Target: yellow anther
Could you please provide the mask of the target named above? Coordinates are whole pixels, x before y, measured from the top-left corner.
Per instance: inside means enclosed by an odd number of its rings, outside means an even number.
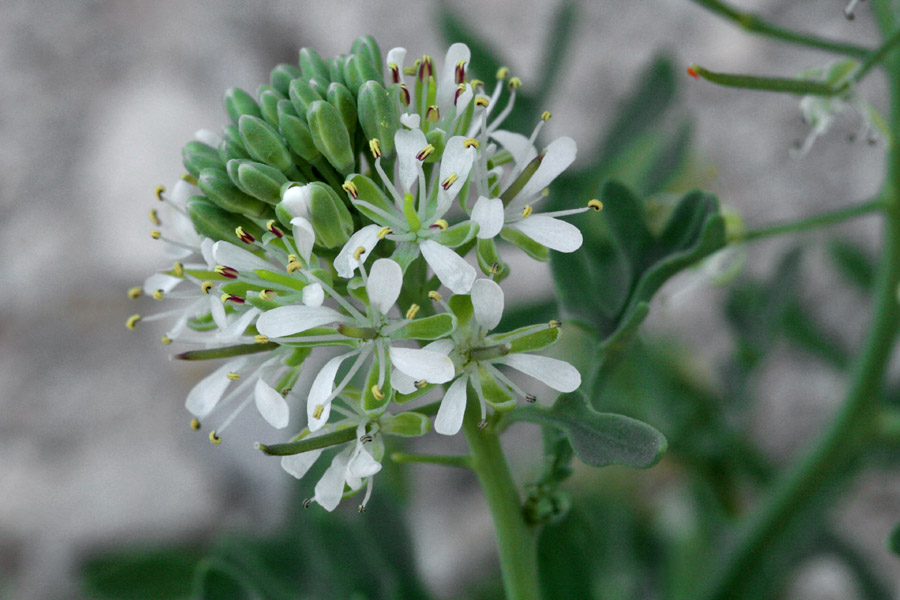
[[[442,181],[441,185],[444,190],[448,190],[459,178],[457,173],[452,173]]]
[[[220,300],[223,304],[225,303],[229,300],[231,299],[232,295],[228,293],[224,293],[220,296]]]
[[[392,234],[393,230],[389,227],[385,226],[386,227],[383,227],[378,231],[377,236],[379,240],[383,240],[386,236]]]
[[[559,328],[562,324],[561,321],[555,319],[550,321],[549,322],[548,324],[551,329]]]
[[[597,199],[593,199],[588,202],[587,206],[593,210],[598,212],[603,209],[603,203]]]
[[[157,185],[155,189],[155,195],[157,199],[157,200],[162,201],[164,200],[165,186],[161,185]]]
[[[522,82],[520,78],[516,77],[514,77],[509,80],[508,84],[510,89],[514,90],[519,88],[522,86]]]
[[[417,69],[416,67],[404,67],[403,71],[405,75],[409,75],[411,76],[416,75]]]
[[[483,86],[484,82],[481,80],[476,79],[472,79],[471,81],[470,79],[470,85],[471,85],[473,89],[479,86]]]
[[[271,300],[275,295],[274,291],[272,290],[263,290],[259,292],[259,298],[263,300]]]
[[[191,421],[190,426],[192,430],[199,430],[201,426],[201,424],[199,420],[195,418],[194,417]]]
[[[414,319],[421,307],[417,304],[413,303],[407,311],[405,315],[406,319],[410,320]]]
[[[181,177],[182,180],[192,185],[196,186],[199,182],[193,176],[188,173],[184,173]]]
[[[291,262],[296,262],[299,260],[297,255],[295,254],[288,254],[288,261]]]
[[[261,344],[263,344],[268,343],[269,339],[267,336],[259,334],[254,337],[254,343]]]
[[[153,230],[150,232],[151,238],[156,240],[160,239],[162,235],[160,231],[158,230]]]
[[[316,419],[320,419],[324,411],[324,405],[320,404],[317,404],[314,410],[313,417]]]
[[[149,212],[150,219],[153,224],[158,226],[162,224],[158,216],[158,211],[155,209],[151,209]]]
[[[497,70],[496,74],[496,78],[501,80],[505,79],[509,76],[509,72],[510,72],[508,67],[502,66]]]
[[[164,298],[165,294],[164,290],[160,289],[157,289],[153,291],[152,296],[155,300],[161,300]]]
[[[384,393],[382,392],[377,384],[374,384],[371,388],[371,392],[372,394],[376,399],[380,401],[384,399]]]
[[[429,144],[416,154],[416,156],[419,161],[423,161],[427,159],[435,150],[435,146]]]
[[[474,138],[466,138],[463,143],[465,148],[475,148],[476,150],[480,148],[480,144],[478,140]]]
[[[286,271],[290,274],[292,274],[298,270],[302,269],[302,265],[299,261],[295,259],[296,260],[290,260],[286,266]]]
[[[274,233],[276,221],[273,219],[271,219],[266,222],[266,229],[269,231]]]
[[[176,276],[183,277],[184,275],[184,268],[182,263],[176,261],[173,266],[173,271],[175,272]]]
[[[428,293],[428,298],[434,301],[438,301],[438,302],[442,300],[442,297],[440,293],[435,290],[433,290]]]
[[[434,222],[434,225],[438,226],[442,231],[447,229],[449,225],[447,221],[443,219],[439,219]]]
[[[523,208],[522,213],[521,213],[523,218],[527,218],[528,217],[532,214],[533,210],[532,206],[526,204]]]
[[[226,376],[229,380],[236,381],[240,379],[241,377],[240,373],[239,373],[231,371],[226,374]]]
[[[213,282],[209,281],[206,281],[202,282],[200,287],[204,294],[209,294],[211,290],[212,290],[214,286]]]
[[[544,111],[541,115],[541,119],[545,122],[550,120],[552,116],[552,113],[548,111]]]
[[[394,71],[399,71],[399,67],[397,63],[395,62],[389,62],[388,65],[389,69],[390,69]]]
[[[164,345],[168,345],[172,344],[173,340],[164,334],[161,338],[161,343]]]
[[[375,159],[381,158],[382,153],[379,140],[376,138],[374,138],[369,141],[369,147],[372,154]]]
[[[428,122],[434,123],[440,121],[440,113],[438,105],[433,105],[428,107],[426,112],[425,119]]]
[[[140,314],[134,314],[129,317],[126,321],[126,327],[130,330],[135,330],[137,324],[141,319]]]
[[[501,268],[501,266],[499,262],[493,262],[490,267],[488,272],[492,275],[496,275],[500,272]]]
[[[549,188],[545,188],[541,191],[541,195],[545,197],[547,197],[549,194]]]
[[[218,446],[221,442],[221,438],[220,438],[215,430],[212,430],[209,435],[209,441],[213,444]]]
[[[355,250],[353,254],[353,258],[357,260],[360,260],[360,258],[366,251],[365,247],[361,246],[360,246],[355,249]]]
[[[474,105],[478,107],[485,107],[489,106],[490,102],[489,99],[483,96],[477,96],[474,101]]]
[[[133,287],[128,290],[127,294],[130,299],[135,299],[141,296],[142,294],[142,288],[140,287]]]
[[[342,185],[342,189],[351,195],[355,200],[358,196],[358,189],[356,185],[351,181],[347,181]]]
[[[418,380],[414,382],[415,387],[420,390],[424,388],[429,384],[426,380]]]

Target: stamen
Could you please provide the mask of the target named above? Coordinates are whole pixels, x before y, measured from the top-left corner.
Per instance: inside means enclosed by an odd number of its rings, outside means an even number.
[[[161,338],[161,343],[164,345],[168,345],[172,344],[173,340],[164,334]]]
[[[478,107],[482,107],[484,108],[488,107],[490,103],[489,99],[483,96],[477,96],[474,101],[474,105]]]
[[[156,198],[160,201],[164,201],[165,186],[161,185],[157,185],[155,189],[155,194]]]
[[[420,309],[420,305],[413,303],[409,308],[405,314],[405,318],[409,320],[413,320]]]
[[[233,294],[223,293],[220,298],[223,304],[229,301],[238,304],[243,304],[247,301],[243,298]]]
[[[465,92],[466,88],[466,87],[464,83],[460,83],[457,87],[454,97],[454,104],[455,106],[458,101],[460,96]]]
[[[213,282],[209,281],[205,281],[201,283],[201,290],[202,290],[204,294],[209,294],[211,290],[212,290],[214,286]]]
[[[447,221],[443,219],[437,219],[430,227],[430,228],[434,228],[436,227],[441,229],[442,231],[447,229],[449,225]]]
[[[423,82],[427,81],[429,77],[433,76],[433,63],[432,58],[428,55],[424,55],[419,66],[418,74],[419,80]]]
[[[555,319],[550,321],[549,322],[548,324],[551,329],[559,328],[562,325],[561,321]]]
[[[156,289],[152,294],[152,297],[156,300],[161,300],[163,299],[165,295],[164,290],[160,289]]]
[[[487,419],[483,419],[478,423],[477,427],[481,430],[487,429],[488,423]]]
[[[290,255],[293,257],[289,258],[289,261],[286,267],[286,271],[290,274],[292,274],[298,270],[302,269],[302,264],[298,261],[296,256]]]
[[[359,440],[362,443],[368,443],[373,441],[374,437],[370,434],[367,434],[360,437]]]
[[[254,343],[261,344],[266,344],[269,342],[269,338],[267,336],[259,334],[254,337]]]
[[[358,188],[352,181],[347,181],[342,185],[342,189],[351,195],[354,199],[358,199]]]
[[[315,408],[313,415],[315,419],[320,419],[324,411],[324,405],[320,404],[318,404]]]
[[[470,84],[472,87],[474,89],[485,84],[484,83],[483,81],[478,79],[472,79],[471,81],[470,79]]]
[[[457,84],[464,84],[465,80],[465,76],[466,60],[461,60],[456,64],[455,75],[455,79]]]
[[[151,209],[149,212],[150,219],[153,224],[158,226],[162,224],[158,216],[158,211],[155,209]]]
[[[541,115],[541,117],[542,121],[546,122],[550,120],[552,116],[552,113],[548,111],[544,111]]]
[[[428,384],[427,380],[422,379],[424,380],[418,380],[414,382],[414,386],[418,389],[420,390],[425,388]]]
[[[522,82],[520,78],[516,77],[512,77],[509,81],[508,85],[511,90],[514,90],[519,88],[522,86]]]
[[[463,143],[466,149],[474,147],[477,151],[480,147],[480,144],[478,140],[474,138],[466,138]]]
[[[492,277],[496,275],[500,272],[501,268],[501,266],[499,262],[493,262],[490,267],[489,272]]]
[[[445,180],[441,182],[441,186],[445,191],[449,189],[459,178],[456,173],[451,173]]]
[[[373,395],[376,399],[380,401],[384,399],[384,393],[382,392],[377,384],[376,384],[371,387],[371,391]]]
[[[218,274],[227,278],[232,279],[237,279],[239,272],[234,268],[222,265],[217,265],[214,270]]]
[[[302,501],[301,505],[304,509],[308,509],[313,501],[313,498],[307,498]]]
[[[161,231],[157,230],[152,230],[150,233],[151,238],[155,240],[156,240],[160,239],[162,235]]]
[[[441,294],[435,290],[433,290],[428,293],[428,298],[434,301],[441,302],[442,298]]]
[[[190,425],[191,429],[196,431],[200,429],[201,428],[201,424],[199,420],[197,418],[193,418],[191,421]]]
[[[245,231],[242,226],[238,226],[235,230],[237,237],[243,242],[247,244],[251,244],[255,242],[255,237]]]
[[[527,218],[532,214],[533,210],[532,206],[527,204],[523,207],[522,214],[522,218]]]
[[[267,221],[266,226],[267,230],[274,234],[276,237],[281,238],[284,236],[283,232],[275,225],[276,221],[274,219]]]
[[[216,430],[212,430],[209,435],[209,441],[214,445],[219,445],[221,442],[221,437],[217,434]]]
[[[262,300],[270,300],[276,295],[274,291],[272,290],[261,290],[258,294],[259,298]]]
[[[404,84],[400,84],[400,90],[402,91],[401,100],[405,107],[408,107],[411,101],[411,96],[408,87]]]
[[[416,158],[420,161],[425,161],[435,150],[435,146],[429,144],[416,154]]]
[[[394,62],[389,62],[388,66],[391,71],[393,84],[400,83],[400,70],[398,65]]]
[[[378,231],[377,236],[379,240],[383,240],[386,236],[392,234],[393,230],[389,227],[385,226],[386,227],[383,227]]]
[[[232,381],[236,381],[240,379],[241,377],[240,373],[234,372],[228,372],[226,375],[227,378]]]
[[[361,504],[358,507],[358,512],[361,513],[365,513],[366,511],[365,505]]]
[[[184,173],[181,175],[181,179],[186,182],[192,185],[197,186],[198,182],[193,176],[188,173]]]
[[[525,398],[528,403],[535,403],[537,400],[536,396],[535,396],[531,394],[526,394]]]
[[[405,67],[403,70],[405,75],[416,75],[417,69],[416,65],[413,67]],[[417,60],[415,64],[418,65],[419,61]]]
[[[129,317],[126,321],[126,327],[130,330],[135,330],[137,324],[141,319],[141,314],[134,314]]]
[[[427,108],[425,116],[425,120],[428,122],[435,123],[440,120],[440,113],[438,105],[432,105]]]
[[[176,261],[173,266],[173,270],[177,276],[182,277],[184,276],[184,268],[182,263],[177,261]]]
[[[360,258],[366,251],[365,247],[361,246],[360,246],[355,249],[355,250],[353,254],[353,258],[359,262]]]
[[[375,159],[381,158],[382,153],[379,140],[376,138],[374,138],[369,141],[369,147],[372,154]]]
[[[844,10],[844,14],[847,20],[855,20],[855,11],[856,7],[860,0],[850,0]]]
[[[496,78],[502,80],[506,79],[509,75],[509,68],[505,66],[501,66],[496,73]]]
[[[597,199],[593,199],[588,202],[587,206],[593,210],[597,212],[601,211],[603,208],[603,203]]]
[[[142,288],[138,286],[139,287],[133,287],[128,290],[127,294],[130,299],[136,299],[142,295]]]

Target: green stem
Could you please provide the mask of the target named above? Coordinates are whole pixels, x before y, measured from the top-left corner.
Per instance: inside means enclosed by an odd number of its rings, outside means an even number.
[[[469,446],[471,466],[477,475],[494,522],[506,600],[538,600],[540,596],[536,559],[537,543],[536,532],[528,526],[525,520],[518,491],[512,479],[498,435],[490,428],[483,430],[479,428],[480,408],[477,400],[471,393],[463,424],[463,429]]]
[[[746,31],[786,42],[859,58],[867,58],[871,50],[864,47],[849,43],[835,41],[808,34],[793,31],[770,24],[758,16],[747,12],[741,11],[719,0],[694,0],[695,3],[735,23]]]
[[[895,48],[900,42],[900,28],[895,33],[888,38],[881,47],[871,54],[866,59],[861,65],[860,69],[854,74],[854,80],[857,82],[861,81],[871,69],[878,65],[885,59],[889,52]]]
[[[875,309],[863,349],[851,372],[851,381],[845,402],[824,434],[797,465],[779,483],[762,506],[748,518],[735,550],[727,555],[700,600],[726,600],[757,574],[761,558],[795,518],[817,502],[827,480],[838,473],[866,448],[865,438],[875,423],[885,370],[894,346],[900,322],[900,310],[896,295],[900,277],[900,148],[894,147],[889,155],[888,178],[883,191],[884,241],[875,294]],[[894,68],[889,70],[892,105],[890,126],[896,136],[900,131],[900,71]]]
[[[883,200],[877,199],[857,205],[785,223],[776,224],[734,233],[729,238],[728,243],[740,243],[754,241],[786,233],[803,231],[836,224],[881,210],[884,206]]]
[[[696,64],[691,64],[689,72],[721,86],[772,92],[789,93],[797,95],[815,95],[828,97],[838,95],[847,89],[848,84],[834,85],[826,82],[809,79],[759,76],[751,75],[714,72]]]
[[[399,452],[393,452],[391,456],[392,461],[399,464],[409,464],[413,463],[430,464],[463,468],[471,468],[471,462],[468,456],[457,456],[429,454],[415,454]]]

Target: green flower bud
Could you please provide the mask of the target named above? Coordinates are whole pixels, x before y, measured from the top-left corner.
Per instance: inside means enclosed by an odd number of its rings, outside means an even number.
[[[456,248],[470,241],[477,233],[479,228],[477,223],[471,221],[467,221],[447,228],[434,238],[438,243],[451,248]]]
[[[336,108],[349,132],[351,136],[356,132],[357,120],[357,111],[356,102],[351,92],[343,84],[337,83],[331,83],[327,91],[327,101]]]
[[[270,82],[272,87],[278,91],[287,98],[290,83],[293,79],[300,78],[302,74],[300,69],[293,65],[285,63],[281,63],[274,68],[270,74]]]
[[[286,99],[286,97],[272,87],[263,84],[258,90],[257,95],[259,102],[260,110],[266,122],[277,128],[278,124],[277,105],[279,101]]]
[[[476,254],[479,266],[485,275],[489,275],[493,274],[494,281],[499,283],[503,279],[509,274],[509,267],[501,259],[497,250],[495,241],[492,239],[477,239]]]
[[[435,150],[425,160],[426,163],[436,163],[441,160],[446,143],[446,135],[444,131],[440,129],[431,129],[426,135],[426,139],[430,145],[434,146]]]
[[[244,148],[242,144],[235,143],[229,139],[225,139],[219,147],[219,156],[224,163],[226,163],[230,160],[235,159],[250,159],[249,155]]]
[[[282,227],[284,227],[287,231],[291,230],[292,226],[290,221],[294,216],[281,202],[275,206],[275,212],[276,218]]]
[[[346,85],[343,74],[343,64],[347,57],[347,54],[341,54],[329,59],[328,65],[330,82],[337,82]]]
[[[249,115],[262,118],[262,115],[256,102],[248,93],[239,88],[234,87],[227,90],[224,95],[224,106],[229,117],[234,124],[238,124],[240,117],[244,115]]]
[[[244,115],[239,120],[238,126],[244,145],[251,157],[260,162],[268,164],[282,171],[287,171],[293,167],[293,161],[281,135],[267,123],[260,118]]]
[[[442,313],[426,317],[415,319],[401,328],[396,334],[399,339],[434,340],[442,338],[452,332],[455,326],[455,320],[452,315],[446,313]]]
[[[351,49],[351,53],[366,56],[376,69],[379,76],[380,81],[383,76],[383,62],[381,51],[375,39],[370,34],[357,38],[354,42]]]
[[[371,80],[378,81],[383,81],[383,77],[374,66],[369,58],[365,55],[350,54],[345,60],[342,66],[343,79],[347,87],[354,95],[358,95],[361,86],[366,82]]]
[[[194,140],[187,143],[182,150],[183,160],[183,164],[188,172],[196,178],[204,168],[211,168],[224,169],[224,164],[221,159],[217,150],[209,146],[202,142]]]
[[[289,96],[298,115],[305,115],[312,103],[316,101],[320,101],[325,99],[306,81],[301,79],[297,79],[291,82],[289,90]]]
[[[200,196],[195,196],[188,199],[187,204],[187,210],[192,222],[198,233],[211,239],[219,241],[224,240],[239,246],[246,246],[235,233],[236,227],[243,227],[244,231],[258,239],[263,235],[264,231],[249,219],[222,209],[211,202],[207,198]]]
[[[317,101],[312,104],[307,112],[307,121],[316,147],[331,165],[345,176],[354,170],[355,164],[354,152],[349,133],[336,108],[324,101]]]
[[[431,420],[425,415],[415,412],[409,411],[393,415],[387,415],[380,420],[382,433],[388,435],[393,435],[405,437],[417,437],[425,435],[431,430]]]
[[[301,48],[299,52],[299,64],[303,79],[309,80],[314,78],[326,81],[331,81],[330,70],[328,63],[312,48]]]
[[[309,184],[310,190],[310,203],[309,208],[311,221],[316,237],[317,244],[327,248],[334,248],[343,246],[354,232],[354,224],[351,214],[342,200],[331,187],[321,182],[313,182]]]
[[[228,124],[223,127],[223,139],[231,142],[243,148],[243,141],[240,135],[239,129],[236,125],[232,124]]]
[[[384,158],[391,158],[394,154],[394,136],[399,126],[398,118],[396,109],[387,90],[378,81],[367,81],[360,87],[358,95],[358,108],[359,120],[367,140],[378,139],[380,143]]]
[[[229,212],[243,214],[253,217],[259,217],[266,212],[266,204],[255,198],[250,196],[236,187],[224,171],[213,168],[207,168],[202,170],[198,178],[198,186],[208,198],[219,207]]]
[[[278,104],[279,130],[290,148],[294,152],[304,160],[311,163],[320,159],[321,155],[314,142],[308,126],[303,119],[297,115],[292,102],[288,100],[283,100]]]
[[[277,204],[281,198],[281,188],[289,180],[278,170],[265,164],[247,160],[231,160],[227,165],[228,175],[239,188],[246,193],[266,203],[273,205]]]

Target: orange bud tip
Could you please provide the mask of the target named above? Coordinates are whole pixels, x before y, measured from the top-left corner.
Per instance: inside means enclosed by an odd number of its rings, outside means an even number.
[[[696,79],[700,79],[700,75],[697,71],[693,66],[689,66],[687,70],[688,75]]]

